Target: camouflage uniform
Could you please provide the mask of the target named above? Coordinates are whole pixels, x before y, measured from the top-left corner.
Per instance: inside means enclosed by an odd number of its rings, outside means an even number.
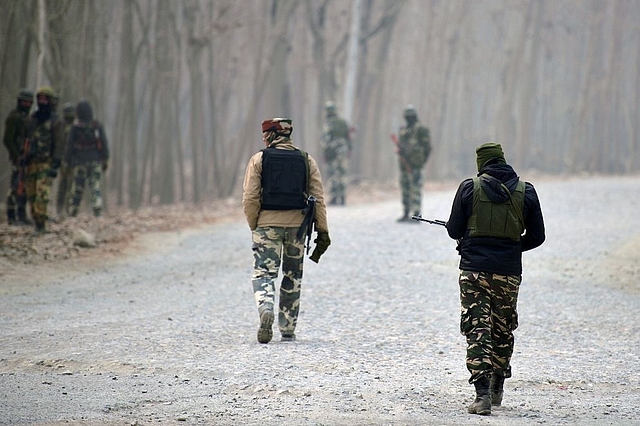
[[[514,347],[513,331],[518,327],[517,302],[522,273],[522,252],[541,246],[545,239],[544,222],[537,194],[532,184],[520,180],[513,168],[507,164],[501,146],[492,142],[476,148],[478,176],[464,180],[457,190],[446,226],[449,236],[457,240],[460,257],[460,271],[459,280],[461,309],[460,330],[467,340],[466,365],[471,375],[469,381],[476,389],[476,400],[467,408],[470,414],[491,415],[491,408],[502,404],[504,380],[512,375],[510,363]]]
[[[327,120],[323,130],[322,141],[322,148],[325,162],[327,166],[326,174],[329,182],[331,198],[329,204],[345,204],[346,186],[346,176],[348,168],[348,161],[351,150],[351,143],[348,124],[345,120],[337,116],[336,108],[333,103],[329,102],[325,106],[327,114]]]
[[[63,134],[62,124],[52,112],[50,102],[53,96],[53,91],[48,85],[38,89],[37,95],[38,109],[27,121],[27,128],[28,150],[25,154],[26,170],[26,193],[31,209],[31,215],[35,223],[36,235],[45,232],[46,221],[48,217],[47,209],[51,187],[51,180],[56,176],[61,160],[61,149]]]
[[[272,338],[272,324],[274,320],[275,290],[275,283],[281,266],[283,276],[279,292],[278,327],[284,340],[294,340],[299,311],[304,252],[304,239],[298,239],[297,234],[303,222],[305,210],[298,208],[281,209],[280,205],[270,205],[264,192],[268,193],[270,177],[263,167],[264,152],[260,151],[251,157],[247,166],[243,186],[243,208],[248,225],[252,232],[252,247],[254,262],[254,272],[252,276],[252,285],[260,319],[260,327],[258,331],[258,342],[267,344]],[[305,173],[300,174],[307,184],[300,196],[304,202],[305,194],[316,197],[315,227],[319,238],[321,233],[328,235],[327,217],[323,194],[323,188],[319,169],[315,159],[307,154],[302,160],[296,159],[304,164]],[[300,151],[293,144],[290,138],[293,128],[289,119],[275,118],[262,122],[263,139],[268,150]]]
[[[73,169],[69,167],[66,161],[64,161],[61,166],[58,184],[56,205],[57,209],[57,214],[61,217],[67,216],[68,202],[70,188],[70,184],[73,174]],[[75,106],[71,103],[66,103],[63,108],[64,131],[63,144],[63,152],[66,152],[66,141],[67,141],[72,128],[75,115]]]
[[[77,103],[76,116],[67,143],[65,158],[67,165],[73,170],[71,188],[69,193],[68,214],[73,217],[77,216],[83,193],[87,180],[89,189],[91,193],[91,200],[94,216],[98,217],[102,214],[103,204],[101,189],[102,172],[106,171],[109,154],[107,141],[103,126],[98,121],[94,120],[91,106],[85,101]]]
[[[23,154],[26,131],[26,122],[33,100],[33,93],[26,89],[22,89],[17,98],[17,107],[8,114],[5,123],[5,129],[3,137],[3,142],[9,153],[9,157],[11,165],[10,187],[7,196],[6,207],[7,205],[7,217],[9,225],[18,222],[26,223],[26,198],[24,192],[24,173]]]
[[[461,333],[466,336],[467,344],[466,364],[471,376],[469,380],[471,384],[484,375],[494,372],[505,378],[511,377],[510,360],[513,352],[514,342],[513,331],[518,327],[517,301],[521,275],[502,275],[483,272],[461,271],[459,277],[461,308],[461,316],[460,329]]]
[[[400,166],[400,185],[402,194],[403,214],[404,215],[398,220],[402,222],[411,221],[409,216],[410,212],[417,216],[421,210],[422,184],[422,170],[428,159],[431,149],[429,130],[418,121],[415,109],[411,106],[406,106],[404,112],[404,116],[408,124],[400,129],[397,150]]]
[[[278,325],[282,335],[293,335],[297,324],[303,267],[304,241],[296,239],[297,228],[287,227],[273,227],[267,226],[256,228],[252,233],[252,247],[254,259],[254,273],[252,279],[255,300],[260,314],[266,310],[274,312],[275,288],[275,281],[281,266],[283,277],[280,287],[279,296],[279,310]]]

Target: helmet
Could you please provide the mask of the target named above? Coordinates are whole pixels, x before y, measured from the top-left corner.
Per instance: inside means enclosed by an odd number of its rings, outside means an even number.
[[[68,102],[63,105],[63,117],[66,118],[74,118],[75,116],[75,105],[72,103]]]
[[[337,110],[337,108],[335,104],[331,101],[329,101],[325,103],[325,109],[328,114],[336,114]]]
[[[23,101],[28,101],[33,102],[34,98],[34,95],[32,91],[28,89],[24,88],[19,91],[19,93],[16,99]]]
[[[417,116],[417,113],[415,107],[411,104],[409,104],[404,107],[403,114],[405,117],[408,116]]]
[[[36,97],[42,95],[47,96],[50,100],[54,98],[55,97],[55,93],[53,89],[49,86],[43,86],[39,87],[36,93]]]
[[[274,131],[277,133],[287,134],[291,134],[293,130],[292,124],[292,120],[287,118],[274,118],[272,119],[267,119],[262,122],[262,132],[270,131]]]

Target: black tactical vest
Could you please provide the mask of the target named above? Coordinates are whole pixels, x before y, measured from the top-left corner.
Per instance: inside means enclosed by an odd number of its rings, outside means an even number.
[[[307,180],[307,160],[305,154],[299,150],[278,149],[273,146],[262,150],[262,174],[261,178],[262,188],[262,210],[292,210],[305,208],[306,204]]]

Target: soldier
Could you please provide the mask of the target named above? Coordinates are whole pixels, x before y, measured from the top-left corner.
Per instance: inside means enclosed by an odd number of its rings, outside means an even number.
[[[541,246],[545,239],[544,223],[538,196],[532,184],[520,180],[511,166],[507,165],[501,145],[493,143],[488,143],[476,148],[478,176],[464,180],[460,185],[454,199],[450,217],[446,226],[449,236],[458,241],[458,250],[461,258],[459,279],[461,308],[460,329],[467,339],[466,364],[471,375],[469,382],[475,385],[476,399],[468,408],[470,414],[490,415],[492,406],[501,406],[504,380],[512,376],[510,362],[514,346],[513,331],[518,327],[517,301],[522,275],[522,252]]]
[[[85,185],[87,179],[91,193],[91,202],[95,218],[101,216],[103,205],[101,190],[101,183],[102,173],[107,171],[109,155],[107,140],[102,124],[93,118],[92,108],[88,102],[82,101],[77,104],[76,111],[76,116],[68,138],[65,157],[68,167],[73,168],[68,214],[73,217],[77,216]]]
[[[414,215],[420,214],[421,208],[422,184],[422,170],[428,159],[431,151],[431,146],[429,132],[428,128],[421,124],[418,119],[416,111],[413,105],[407,105],[404,109],[403,114],[407,125],[401,128],[399,134],[399,140],[393,136],[400,165],[400,183],[402,195],[403,212],[403,216],[398,219],[398,222],[419,223],[411,220],[409,215],[412,211]]]
[[[327,174],[329,182],[331,198],[329,204],[334,205],[345,205],[346,179],[346,175],[348,167],[348,159],[352,148],[349,127],[346,121],[337,115],[337,108],[333,102],[328,102],[325,104],[326,116],[326,123],[323,130],[322,141],[322,146],[325,162],[327,165]]]
[[[26,121],[33,103],[33,93],[27,89],[21,89],[17,97],[17,104],[16,109],[12,110],[6,118],[3,142],[8,151],[11,164],[11,173],[10,188],[8,194],[6,203],[7,207],[7,220],[10,225],[20,223],[28,225],[29,221],[26,216],[26,200],[24,188],[24,159],[23,152],[26,133]]]
[[[58,216],[62,218],[66,216],[68,207],[67,203],[69,196],[70,184],[73,170],[68,165],[66,161],[63,161],[60,170],[60,175],[58,185],[57,198],[57,202],[56,204]],[[63,129],[64,127],[63,147],[62,151],[66,153],[66,145],[75,117],[75,104],[67,102],[63,106]]]
[[[35,234],[39,235],[46,232],[46,222],[48,218],[47,210],[51,186],[51,180],[57,176],[57,171],[60,165],[63,130],[62,124],[52,112],[51,101],[55,94],[50,86],[44,86],[39,88],[36,94],[37,109],[27,121],[26,128],[25,156],[26,170],[26,191],[31,210],[31,215],[35,223]]]
[[[281,264],[283,277],[280,287],[278,324],[283,342],[294,340],[299,310],[304,250],[304,233],[311,230],[304,225],[315,220],[317,235],[315,248],[310,259],[318,263],[320,257],[330,245],[326,211],[320,172],[316,161],[305,152],[294,146],[290,137],[293,130],[291,119],[274,118],[262,121],[262,138],[266,147],[251,157],[246,170],[243,187],[243,209],[252,234],[254,265],[252,283],[260,320],[257,338],[260,343],[269,343],[273,337],[272,325],[274,321],[275,283]],[[310,217],[308,200],[311,195],[316,199],[315,217]]]

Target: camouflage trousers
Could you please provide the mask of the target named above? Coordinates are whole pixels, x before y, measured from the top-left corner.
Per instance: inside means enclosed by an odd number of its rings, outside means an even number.
[[[82,198],[86,181],[88,180],[88,186],[91,193],[91,204],[95,214],[100,214],[103,206],[101,191],[102,162],[90,162],[85,164],[80,165],[73,167],[73,176],[69,195],[68,212],[69,216],[77,216]]]
[[[422,186],[423,182],[422,177],[422,169],[414,169],[409,171],[401,164],[400,171],[401,169],[400,183],[403,207],[405,214],[417,214],[421,212]]]
[[[275,283],[281,265],[283,276],[279,291],[279,306],[278,323],[281,334],[293,334],[297,325],[303,270],[304,242],[296,240],[297,227],[258,227],[252,234],[252,247],[254,259],[254,272],[252,278],[253,291],[259,314],[266,310],[273,311],[275,303]]]
[[[18,193],[18,189],[20,184],[20,173],[18,168],[14,166],[12,169],[10,179],[10,187],[8,192],[6,201],[7,215],[9,222],[12,222],[16,220],[20,220],[24,221],[26,217],[26,198],[23,194],[21,197]]]
[[[43,226],[48,218],[47,210],[48,206],[52,180],[48,173],[51,167],[49,162],[29,163],[26,168],[26,176],[25,183],[27,199],[30,205],[31,216],[35,223]]]
[[[73,169],[64,164],[63,164],[60,169],[58,185],[57,191],[56,206],[58,216],[63,217],[67,214],[70,188],[73,175]]]
[[[346,196],[346,176],[348,165],[348,159],[346,155],[341,155],[332,160],[327,162],[327,177],[329,184],[331,199],[338,202]]]
[[[477,380],[494,372],[507,378],[511,376],[510,362],[514,347],[514,338],[513,331],[518,327],[517,301],[521,275],[500,275],[482,272],[460,271],[459,279],[461,308],[460,332],[466,336],[467,345],[466,364],[471,376],[468,383],[473,383]]]

